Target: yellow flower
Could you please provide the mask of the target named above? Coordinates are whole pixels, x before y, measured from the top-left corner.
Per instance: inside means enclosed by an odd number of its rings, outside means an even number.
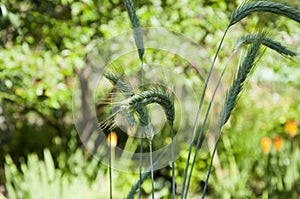
[[[261,147],[265,154],[268,154],[270,151],[272,142],[270,138],[269,137],[265,137],[261,139]]]
[[[276,136],[274,139],[274,146],[276,151],[279,152],[281,151],[283,144],[283,138],[280,136]]]
[[[113,130],[112,132],[108,134],[107,139],[109,145],[110,145],[110,143],[113,148],[117,146],[117,135]]]
[[[296,135],[297,131],[297,123],[294,121],[292,120],[290,120],[286,122],[285,126],[285,130],[288,135],[292,138]]]

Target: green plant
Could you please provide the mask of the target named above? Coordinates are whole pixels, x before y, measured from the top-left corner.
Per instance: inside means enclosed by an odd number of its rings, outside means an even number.
[[[255,62],[259,49],[261,43],[268,47],[288,56],[294,56],[298,54],[289,50],[281,44],[263,36],[263,34],[259,34],[257,35],[250,35],[241,39],[239,44],[237,44],[237,48],[246,43],[253,43],[239,69],[236,77],[226,96],[224,106],[221,112],[218,130],[218,134],[207,176],[202,197],[204,198],[212,166],[213,160],[221,133],[222,128],[228,120],[232,111],[236,105],[239,94],[242,90],[246,79],[256,61]],[[249,15],[255,12],[269,12],[281,15],[286,17],[299,23],[300,15],[300,11],[292,7],[280,3],[264,1],[247,2],[247,1],[232,13],[230,22],[224,33],[215,55],[207,77],[200,101],[194,130],[193,134],[195,134],[197,129],[200,113],[202,106],[205,92],[206,92],[208,81],[210,80],[211,74],[215,64],[216,59],[220,51],[225,37],[230,27],[231,27]],[[208,115],[215,94],[221,80],[226,69],[227,65],[226,65],[218,81],[218,83],[204,118],[198,139],[190,172],[188,177],[187,186],[186,185],[186,181],[190,157],[193,146],[193,140],[191,143],[187,161],[182,189],[181,198],[187,198],[192,173],[196,158],[196,155],[199,149],[200,142],[202,138]],[[134,12],[134,9],[128,10],[132,23],[134,23],[133,15],[130,11]],[[139,50],[139,45],[136,39],[136,44]],[[173,191],[172,198],[176,196]],[[131,6],[135,6],[132,3]],[[140,57],[142,61],[141,55]],[[153,198],[153,191],[152,196]]]
[[[14,161],[35,151],[42,157],[40,161],[36,155],[29,155],[27,162],[22,162],[20,167],[7,157],[5,169],[8,197],[29,197],[34,198],[60,195],[64,198],[82,196],[84,191],[91,193],[83,197],[97,198],[101,194],[109,195],[108,186],[99,185],[98,180],[108,185],[105,173],[107,169],[97,164],[97,160],[86,159],[86,154],[79,149],[70,156],[64,149],[74,122],[70,118],[72,81],[75,75],[83,75],[89,58],[88,53],[91,48],[93,39],[105,40],[129,27],[131,21],[141,69],[141,83],[139,89],[132,87],[126,79],[111,73],[106,73],[105,77],[114,85],[110,99],[115,97],[115,92],[121,92],[122,98],[115,98],[109,111],[111,116],[98,127],[111,130],[116,127],[112,118],[121,114],[130,126],[143,125],[152,137],[150,107],[155,103],[160,104],[168,123],[177,128],[178,124],[174,118],[178,110],[176,101],[164,88],[148,88],[142,81],[149,74],[144,74],[146,64],[157,60],[171,65],[196,88],[200,98],[199,111],[193,132],[185,132],[193,135],[189,153],[175,162],[173,156],[169,166],[155,173],[151,167],[142,170],[143,159],[140,159],[139,178],[133,174],[124,175],[114,171],[110,177],[111,190],[110,197],[122,198],[130,188],[127,198],[152,196],[168,198],[178,196],[181,190],[181,198],[198,197],[204,187],[203,195],[216,198],[258,198],[272,192],[274,197],[285,197],[288,193],[290,198],[296,198],[299,193],[299,149],[299,136],[285,138],[285,148],[280,155],[271,150],[270,160],[265,159],[259,148],[259,141],[262,136],[271,136],[282,132],[281,126],[291,118],[298,120],[300,107],[298,103],[298,89],[293,90],[282,88],[283,92],[272,92],[273,87],[279,84],[294,85],[299,86],[300,74],[293,66],[293,61],[297,59],[297,42],[288,41],[289,48],[278,40],[297,40],[299,33],[292,21],[299,23],[299,11],[282,3],[266,1],[246,1],[234,11],[230,19],[226,19],[230,11],[237,6],[238,1],[162,1],[158,0],[151,2],[124,0],[125,4],[117,1],[55,1],[42,3],[30,0],[25,2],[3,0],[0,4],[1,14],[1,45],[0,116],[4,115],[7,121],[0,123],[1,131],[1,145],[5,154],[9,153]],[[191,49],[187,49],[191,55],[201,57],[201,63],[182,64],[176,56],[151,49],[145,50],[141,25],[145,27],[152,26],[162,26],[187,35],[203,46],[203,51],[195,52]],[[216,88],[206,108],[205,100],[208,82],[217,80],[217,87],[223,78],[227,82],[226,73],[234,74],[234,82],[227,93],[221,114],[216,140],[214,135],[206,134],[212,104],[218,100]],[[139,143],[121,137],[128,145],[132,144],[135,153],[140,145],[140,154],[145,150],[152,150],[153,142],[145,143],[142,135]],[[208,138],[216,142],[211,158],[202,147],[204,138]],[[161,141],[171,142],[170,130],[168,126],[161,129],[165,136],[155,135]],[[290,59],[284,62],[266,49],[272,49]],[[133,70],[137,62],[131,58],[131,62],[123,62],[128,70]],[[222,70],[221,77],[216,80],[210,75],[214,69]],[[203,85],[199,76],[202,71],[210,71]],[[236,64],[236,56],[241,49],[245,50],[245,56],[241,52],[240,59],[248,60]],[[209,56],[215,53],[214,47],[220,43],[210,69]],[[37,183],[47,187],[51,192],[41,193]],[[11,144],[6,144],[11,132],[17,135]],[[201,71],[193,70],[193,64],[203,64]],[[48,151],[41,152],[42,147],[51,147],[53,159]],[[279,18],[274,18],[275,14],[292,19],[283,21]],[[39,149],[30,143],[37,137]],[[65,190],[55,189],[57,183],[61,183]],[[266,75],[271,80],[269,85],[264,85]],[[49,176],[47,168],[52,170],[56,178]],[[227,26],[224,36],[220,34],[220,29]],[[286,101],[277,96],[282,94],[289,97]],[[229,67],[232,63],[239,66],[236,70]],[[264,173],[269,173],[270,178],[265,180]],[[210,189],[206,189],[211,174]],[[182,82],[184,78],[173,79],[178,82]],[[278,34],[274,29],[284,29]],[[172,144],[172,152],[178,148]],[[158,162],[150,160],[152,166]],[[231,40],[225,40],[229,33]],[[255,24],[263,24],[258,29]],[[232,42],[236,42],[232,52]],[[224,66],[223,70],[215,66]],[[260,66],[254,71],[254,65]],[[97,110],[104,108],[97,105]],[[73,143],[74,148],[80,144]],[[278,20],[280,27],[275,26]],[[8,10],[9,15],[2,12]],[[129,14],[129,20],[124,19]],[[261,85],[264,89],[257,89]],[[208,168],[208,175],[204,172]],[[164,38],[158,38],[163,42]]]

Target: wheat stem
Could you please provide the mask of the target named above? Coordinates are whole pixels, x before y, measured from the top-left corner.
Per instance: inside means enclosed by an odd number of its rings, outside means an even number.
[[[150,153],[149,157],[150,155],[150,161],[151,175],[151,179],[152,193],[152,199],[154,199],[154,175],[153,168],[152,153],[152,143],[151,139],[147,139],[149,140]]]
[[[112,181],[112,167],[111,169],[112,165],[112,138],[110,139],[109,148],[109,176],[110,186],[109,184],[110,188],[110,199],[114,198],[113,197]],[[112,133],[111,129],[110,132],[111,133]]]
[[[186,186],[186,181],[187,177],[189,164],[195,137],[196,136],[198,124],[200,120],[200,114],[204,100],[204,96],[207,89],[208,83],[210,79],[216,60],[218,55],[220,51],[226,35],[229,29],[229,25],[223,35],[218,47],[215,55],[212,62],[209,72],[205,81],[204,87],[201,96],[196,116],[195,124],[194,126],[192,138],[189,148],[189,150],[184,173],[184,178],[182,186],[181,199],[186,198],[188,193],[190,182],[191,177],[193,169],[195,163],[196,155],[199,149],[200,143],[203,136],[203,132],[200,132],[200,134],[198,138],[196,147],[193,159],[193,162],[190,170],[188,183]],[[206,120],[205,117],[204,120]]]
[[[175,199],[175,156],[174,152],[175,154],[174,150],[175,152],[174,139],[174,129],[172,125],[171,127],[171,133],[172,141],[171,145],[172,151],[171,157],[172,155],[172,161],[171,159],[172,163],[172,199]]]
[[[140,154],[139,169],[139,175],[138,190],[138,199],[140,199],[141,195],[141,185],[143,181],[142,163],[143,158],[142,153],[143,155],[143,134],[141,131],[141,136],[140,140],[141,138],[140,145]]]
[[[299,11],[293,8],[279,3],[269,2],[273,8],[268,7],[264,1],[258,1],[251,3],[247,3],[247,0],[243,5],[238,8],[231,16],[230,23],[224,33],[213,60],[210,70],[206,79],[204,87],[200,101],[196,117],[196,120],[194,128],[193,135],[189,150],[188,157],[184,174],[184,180],[182,188],[181,198],[186,197],[188,192],[190,181],[191,176],[194,164],[201,140],[203,135],[202,129],[198,138],[197,144],[194,156],[193,163],[190,170],[189,179],[186,190],[185,188],[188,169],[191,152],[194,139],[197,129],[197,125],[199,121],[200,115],[200,111],[202,107],[204,95],[207,87],[207,84],[210,78],[212,70],[214,67],[215,62],[221,48],[224,39],[227,32],[230,27],[238,22],[250,14],[254,12],[259,11],[270,12],[282,15],[287,17],[298,22],[300,22]],[[294,16],[292,15],[297,14]]]
[[[142,174],[140,173],[141,176],[138,181],[134,186],[132,186],[130,191],[126,197],[126,199],[133,199],[137,189],[140,189],[142,183],[150,174],[151,176],[151,172],[149,171],[146,172]],[[140,197],[140,190],[138,191],[139,196],[137,197]]]

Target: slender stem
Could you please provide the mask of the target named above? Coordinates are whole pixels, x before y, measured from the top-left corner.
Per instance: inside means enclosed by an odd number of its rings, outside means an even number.
[[[140,199],[141,195],[141,191],[142,175],[143,173],[142,172],[143,154],[143,131],[141,131],[141,135],[140,150],[140,158],[139,162],[140,160],[139,171],[139,178],[140,178],[139,182],[139,186],[138,199]],[[141,63],[141,83],[142,91],[144,91],[144,72],[143,63],[143,59],[140,59]]]
[[[112,164],[112,159],[111,161],[112,157],[112,138],[110,137],[110,141],[109,148],[109,173],[110,189],[110,199],[112,199],[113,194],[112,191],[112,168],[111,170]],[[112,131],[110,131],[110,135],[111,136]]]
[[[140,162],[139,167],[139,179],[140,177],[139,184],[138,199],[142,198],[141,197],[141,191],[142,177],[142,173],[143,175],[142,170],[143,156],[142,158],[143,152],[143,133],[141,130],[141,134],[140,149],[140,157],[139,164]]]
[[[151,139],[147,139],[149,140],[150,154],[150,161],[151,175],[152,190],[152,199],[154,199],[154,178],[153,169],[152,154],[152,143]]]
[[[139,187],[140,182],[141,183],[143,183],[144,180],[151,175],[151,167],[147,167],[145,170],[145,171],[142,176],[142,178],[138,180],[139,181],[135,183],[131,188],[130,192],[127,194],[126,199],[130,199],[134,198],[134,196]],[[154,165],[159,163],[159,159],[160,161],[162,157],[163,158],[167,156],[169,154],[166,152],[162,152],[164,153],[160,153],[156,158],[156,162],[155,160],[153,164],[151,165],[155,166]]]
[[[207,188],[210,175],[212,167],[215,154],[217,147],[221,134],[222,127],[219,127],[218,133],[218,137],[217,137],[215,145],[213,151],[212,156],[211,158],[209,167],[206,179],[204,188],[202,194],[202,199],[204,199],[206,192]]]
[[[141,60],[141,83],[142,91],[144,91],[144,67],[143,60]]]
[[[228,65],[228,62],[225,67],[224,67],[220,77],[218,80],[217,84],[212,95],[209,105],[206,112],[202,126],[200,130],[200,136],[198,137],[202,137],[203,135],[206,124],[208,117],[208,115],[210,111],[212,104],[213,101],[216,93],[218,89],[221,82],[222,78],[223,77]],[[200,144],[201,139],[198,138],[196,146],[196,148],[193,159],[189,176],[188,177],[188,182],[186,190],[187,190],[185,194],[185,198],[187,198],[187,196],[191,179],[192,175],[192,173],[194,166],[197,154]],[[229,61],[231,58],[230,56]]]
[[[175,159],[174,150],[175,150],[174,143],[174,129],[172,124],[171,128],[172,144],[172,199],[175,199],[175,162],[174,164]]]
[[[184,174],[184,179],[182,187],[181,199],[186,198],[187,198],[187,195],[189,187],[191,177],[194,164],[201,140],[202,140],[204,129],[206,122],[208,113],[210,108],[208,110],[204,119],[202,127],[200,131],[200,134],[198,138],[195,152],[194,157],[189,176],[188,184],[186,190],[185,189],[189,163],[195,137],[197,131],[197,127],[200,119],[200,114],[202,107],[204,99],[204,97],[208,84],[208,82],[212,73],[216,59],[218,55],[224,40],[227,32],[228,32],[229,28],[229,26],[228,26],[224,33],[219,45],[217,51],[215,55],[207,77],[205,83],[202,93],[197,113],[193,133],[192,140],[190,144],[189,151]],[[218,87],[220,80],[219,80],[218,84],[215,90],[215,93]]]

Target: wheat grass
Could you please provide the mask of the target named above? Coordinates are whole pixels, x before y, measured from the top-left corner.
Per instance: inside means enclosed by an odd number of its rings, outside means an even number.
[[[135,94],[134,90],[118,77],[116,76],[112,73],[105,73],[104,76],[117,86],[126,98],[129,98],[135,95]],[[140,122],[142,126],[147,126],[149,123],[149,119],[148,112],[145,106],[138,106],[136,109],[137,114],[138,112]],[[135,126],[136,124],[136,122],[132,111],[127,111],[123,110],[122,112],[121,110],[122,115],[125,116],[126,120],[128,121],[130,125]],[[120,107],[121,106],[115,106],[113,110],[112,108],[112,113],[115,113],[119,111]]]
[[[232,84],[226,96],[224,105],[220,115],[219,123],[218,134],[215,145],[213,151],[209,167],[206,179],[204,188],[202,194],[202,199],[204,199],[206,192],[211,171],[212,167],[213,161],[218,143],[221,135],[222,128],[229,118],[231,113],[237,102],[238,97],[244,86],[246,79],[253,68],[257,60],[259,53],[260,46],[265,38],[265,33],[260,33],[262,34],[257,34],[244,60],[241,64],[238,70],[237,75]]]
[[[122,104],[128,104],[130,109],[136,110],[138,108],[142,106],[145,106],[152,103],[156,103],[162,106],[166,115],[167,120],[170,125],[173,126],[173,124],[175,116],[175,111],[173,102],[170,96],[167,94],[159,90],[147,90],[149,91],[144,91],[139,94],[134,95],[134,96],[123,101]]]
[[[116,114],[121,113],[121,114],[126,120],[130,126],[136,126],[137,124],[136,119],[135,121],[134,113],[131,111],[124,109],[122,109],[120,105],[116,104],[118,105],[113,106],[110,111],[110,117],[106,120],[99,124],[101,128],[106,128],[110,125],[114,125],[113,120]],[[121,92],[126,98],[132,97],[135,93],[134,94],[134,90],[118,77],[112,73],[105,73],[104,76],[105,77],[111,81]],[[109,103],[113,104],[112,102]]]
[[[219,126],[223,126],[228,120],[231,113],[237,102],[238,96],[242,90],[244,86],[245,81],[251,70],[255,64],[255,61],[259,53],[260,44],[261,44],[265,37],[265,34],[257,34],[245,58],[241,64],[238,70],[236,78],[234,80],[232,85],[227,93],[225,101],[224,106],[221,112],[221,118]]]
[[[256,1],[250,2],[246,1],[232,13],[229,26],[231,26],[235,24],[249,15],[255,12],[269,12],[283,16],[287,17],[299,23],[300,23],[300,11],[290,6],[278,2],[264,1]]]
[[[132,0],[124,0],[125,5],[131,22],[133,31],[134,33],[134,37],[136,45],[138,49],[138,52],[140,60],[142,61],[144,53],[144,49],[143,34],[141,27],[139,23],[139,20],[136,14],[135,6]]]
[[[105,73],[104,76],[105,77],[109,80],[115,85],[116,85],[119,90],[123,93],[125,97],[130,97],[134,95],[135,94],[133,89],[129,86],[123,81],[121,81],[123,80],[112,73]]]
[[[272,39],[268,37],[264,37],[262,41],[262,44],[269,48],[274,50],[279,53],[283,55],[292,57],[297,55],[297,53],[288,49],[287,47],[282,45],[281,43],[277,42]],[[233,51],[235,52],[239,49],[245,45],[250,44],[251,44],[254,42],[258,35],[256,34],[250,34],[240,38],[238,42],[236,44]]]

